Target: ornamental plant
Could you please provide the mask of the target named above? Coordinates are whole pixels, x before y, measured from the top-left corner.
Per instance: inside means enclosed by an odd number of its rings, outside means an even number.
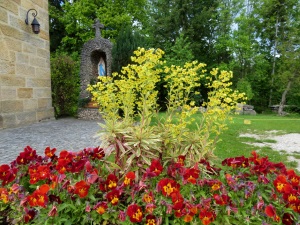
[[[123,176],[116,176],[120,173],[119,169],[110,170],[110,162],[105,155],[104,150],[98,147],[92,148],[86,148],[78,152],[63,150],[57,155],[55,148],[46,147],[44,156],[37,155],[35,150],[27,146],[12,163],[0,165],[0,179],[2,183],[0,189],[0,203],[1,211],[8,210],[6,221],[12,224],[117,224],[144,224],[148,225],[175,224],[201,224],[205,225],[214,224],[257,224],[270,225],[274,224],[295,225],[299,224],[300,218],[300,176],[293,170],[288,170],[283,163],[274,163],[254,152],[248,157],[243,156],[225,159],[222,163],[222,168],[213,167],[207,160],[202,159],[193,166],[187,166],[185,156],[180,156],[164,164],[159,158],[151,160],[150,166],[143,165],[144,172],[137,182],[134,171],[130,171]]]
[[[231,89],[231,84],[232,73],[215,69],[208,73],[205,69],[205,64],[195,61],[185,63],[183,67],[173,65],[168,67],[162,58],[164,53],[161,49],[148,49],[138,48],[131,59],[133,63],[123,68],[120,74],[114,72],[111,77],[99,77],[99,82],[94,85],[90,85],[88,89],[99,106],[104,119],[100,133],[100,137],[102,141],[101,147],[106,149],[106,154],[113,154],[115,158],[115,163],[121,170],[122,175],[129,171],[135,171],[137,181],[143,172],[140,165],[151,165],[151,160],[157,157],[165,163],[170,160],[184,154],[187,165],[193,165],[202,158],[208,158],[213,156],[213,152],[219,136],[222,130],[226,129],[226,123],[236,106],[237,102],[245,99],[245,95]],[[166,82],[165,86],[168,91],[166,118],[158,117],[157,98],[158,93],[156,89],[158,82]],[[200,85],[200,79],[206,80],[206,85],[209,90],[207,101],[202,105],[207,108],[201,113],[190,96],[200,94],[195,91]],[[201,114],[202,121],[196,130],[190,130],[188,126],[194,123],[194,117],[197,113]],[[154,118],[159,121],[155,124],[151,124]]]

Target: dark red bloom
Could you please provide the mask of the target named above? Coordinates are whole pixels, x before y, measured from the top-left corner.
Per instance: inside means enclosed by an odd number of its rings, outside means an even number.
[[[285,225],[293,225],[294,223],[294,219],[293,215],[292,215],[288,213],[284,213],[282,220],[282,223]]]
[[[146,225],[156,225],[156,217],[153,215],[147,215],[146,218]]]
[[[74,187],[75,190],[74,191],[75,194],[79,195],[80,198],[83,198],[87,196],[90,186],[88,183],[83,180],[78,182],[77,182]]]
[[[54,205],[53,205],[51,210],[49,211],[48,216],[53,217],[55,217],[57,214],[57,207]]]
[[[113,205],[117,205],[119,201],[120,195],[120,191],[116,189],[115,189],[110,192],[108,192],[106,197],[109,202]]]
[[[152,172],[156,174],[156,176],[160,175],[161,171],[162,173],[163,168],[160,162],[161,161],[157,159],[153,159],[149,168],[150,172]]]
[[[128,212],[126,212],[129,217],[131,222],[136,223],[141,222],[143,217],[143,215],[141,207],[135,204],[128,206],[127,211]]]
[[[95,158],[100,159],[104,157],[105,155],[104,150],[102,148],[98,147],[97,147],[93,149],[92,154],[92,158]]]
[[[9,183],[13,181],[16,177],[17,172],[17,168],[11,168],[9,165],[5,164],[0,166],[0,178],[3,182],[2,181],[2,186],[4,186]]]
[[[230,199],[230,198],[229,196],[224,194],[220,195],[214,194],[213,197],[215,201],[218,205],[227,205],[229,203]]]
[[[198,179],[200,171],[198,169],[190,168],[191,169],[186,169],[183,178],[184,176],[184,180],[193,184],[196,184],[196,180]]]
[[[27,223],[31,221],[35,218],[36,212],[34,209],[29,209],[31,210],[26,210],[26,214],[24,216],[24,222]]]
[[[169,196],[174,192],[175,192],[179,191],[180,185],[181,184],[179,184],[174,180],[168,178],[164,178],[160,180],[158,184],[158,191],[162,191],[162,194],[165,196]]]
[[[130,186],[133,184],[135,177],[135,173],[133,172],[128,172],[125,177],[124,182],[123,182],[125,186],[131,185]]]
[[[115,189],[117,186],[118,179],[116,175],[112,174],[109,174],[106,181],[106,185],[108,189]]]
[[[229,166],[233,168],[244,167],[248,167],[249,165],[248,158],[243,157],[245,156],[239,156],[241,157],[229,158],[228,158],[222,161],[222,165],[225,166],[225,165]]]

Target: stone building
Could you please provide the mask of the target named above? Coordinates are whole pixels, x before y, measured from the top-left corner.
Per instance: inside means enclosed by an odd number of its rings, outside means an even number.
[[[51,91],[50,58],[48,0],[0,0],[0,129],[19,126],[36,122],[47,119],[54,118],[54,111],[52,106]],[[37,13],[36,18],[40,26],[40,31],[37,35],[32,31],[31,24],[34,18],[33,14],[33,10],[28,13],[28,21],[29,25],[26,25],[25,21],[27,13],[29,9],[35,9]]]

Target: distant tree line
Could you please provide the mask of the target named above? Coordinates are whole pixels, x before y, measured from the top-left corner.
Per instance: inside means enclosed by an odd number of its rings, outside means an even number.
[[[209,68],[219,67],[217,68],[234,71],[233,87],[247,93],[249,99],[248,103],[254,105],[258,112],[266,111],[273,104],[280,105],[278,114],[282,114],[283,106],[287,105],[300,106],[300,56],[299,52],[300,22],[300,0],[294,0],[72,0],[49,0],[50,14],[50,46],[52,55],[58,52],[72,56],[75,61],[79,59],[80,52],[84,43],[90,39],[94,38],[95,33],[92,26],[96,17],[105,25],[102,36],[111,40],[114,44],[113,55],[113,71],[120,71],[121,67],[128,64],[133,51],[138,47],[150,47],[163,49],[168,62],[179,65],[186,61],[196,60],[207,64]],[[201,98],[205,98],[207,90],[202,88],[198,102],[201,103]],[[163,103],[164,96],[163,83],[161,89],[161,100]]]

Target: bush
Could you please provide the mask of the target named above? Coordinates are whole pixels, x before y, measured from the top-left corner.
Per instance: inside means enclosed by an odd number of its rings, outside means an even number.
[[[51,78],[52,94],[53,104],[55,111],[55,117],[68,116],[75,116],[77,112],[78,106],[78,100],[80,88],[80,80],[79,76],[77,63],[70,57],[65,55],[59,54],[55,54],[51,59]]]

